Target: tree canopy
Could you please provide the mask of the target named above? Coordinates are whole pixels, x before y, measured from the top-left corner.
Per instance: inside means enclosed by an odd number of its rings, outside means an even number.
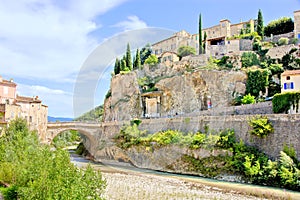
[[[179,57],[182,57],[190,55],[195,55],[196,53],[196,49],[192,47],[188,46],[181,46],[180,48],[179,46],[177,53]]]

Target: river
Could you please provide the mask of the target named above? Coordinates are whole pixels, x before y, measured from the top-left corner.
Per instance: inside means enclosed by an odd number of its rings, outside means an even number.
[[[71,161],[79,167],[83,167],[90,163],[93,168],[101,170],[103,175],[107,182],[107,187],[105,191],[104,197],[109,200],[135,200],[145,199],[149,200],[174,199],[223,199],[233,200],[274,199],[291,199],[300,200],[300,193],[276,188],[237,183],[228,182],[194,176],[182,175],[153,171],[155,170],[141,169],[137,168],[125,163],[110,161],[96,163],[88,160],[71,152]]]

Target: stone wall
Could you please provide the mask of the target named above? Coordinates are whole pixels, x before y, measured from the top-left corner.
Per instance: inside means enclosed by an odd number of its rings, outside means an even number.
[[[279,39],[283,37],[283,38],[287,38],[290,39],[294,38],[294,32],[290,32],[290,33],[281,34],[279,35],[275,35],[271,37],[266,37],[265,36],[264,41],[270,42],[274,42],[276,43],[280,40]]]
[[[248,145],[254,146],[265,153],[272,158],[278,158],[280,152],[283,148],[284,144],[290,145],[294,147],[296,151],[298,159],[300,159],[300,114],[271,114],[267,116],[273,125],[275,132],[262,139],[255,136],[250,135],[248,122],[254,115],[240,115],[208,116],[186,117],[170,118],[148,119],[143,119],[139,128],[142,130],[147,130],[149,134],[164,130],[172,129],[187,132],[191,132],[204,131],[205,127],[209,127],[211,130],[215,130],[217,131],[227,129],[234,129],[238,140],[243,140]],[[117,154],[122,154],[122,151],[114,146],[113,137],[119,133],[121,127],[125,124],[129,124],[130,123],[121,121],[119,122],[115,122],[103,123],[101,127],[103,138],[106,138],[104,147],[102,141],[100,150],[94,154],[97,159],[114,159]]]

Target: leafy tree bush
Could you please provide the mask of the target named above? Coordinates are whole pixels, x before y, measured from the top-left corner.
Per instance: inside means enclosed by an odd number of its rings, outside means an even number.
[[[192,47],[188,46],[183,46],[179,47],[177,52],[178,56],[182,58],[182,57],[190,55],[195,55],[196,53],[196,49]]]
[[[246,85],[246,93],[250,94],[258,98],[260,91],[265,92],[265,87],[268,86],[269,82],[269,77],[270,71],[267,69],[251,69],[247,71],[247,75],[248,77]]]
[[[269,121],[267,117],[261,116],[257,116],[249,120],[249,125],[252,129],[250,131],[251,134],[254,135],[258,136],[262,138],[264,138],[270,134],[274,132],[274,130],[273,126],[270,121]]]
[[[288,111],[292,106],[297,108],[298,110],[298,103],[300,99],[300,92],[285,92],[285,93],[273,95],[275,96],[273,98],[272,101],[273,112],[276,113],[287,113]]]
[[[141,49],[140,54],[141,64],[142,66],[145,62],[145,61],[152,53],[151,45],[149,44],[146,45],[146,46]]]
[[[70,131],[66,131],[58,135],[54,138],[52,142],[55,147],[58,148],[63,148],[71,145],[78,144],[80,141],[81,140],[80,135],[78,132],[79,131],[71,130]]]
[[[242,55],[241,59],[242,65],[242,67],[247,68],[255,65],[259,65],[259,62],[260,64],[258,57],[256,56],[258,55],[252,52],[244,52]]]
[[[7,199],[12,197],[16,199],[36,200],[53,199],[102,199],[101,196],[105,187],[105,183],[100,172],[93,170],[89,165],[86,170],[78,168],[70,162],[70,158],[68,152],[60,149],[56,150],[51,150],[49,146],[39,144],[38,137],[36,133],[28,130],[26,121],[21,119],[17,119],[11,122],[4,135],[0,137],[0,182],[5,183],[9,186],[3,193]]]
[[[281,37],[278,41],[278,45],[280,46],[284,45],[288,45],[289,41],[289,39],[285,37]]]
[[[250,95],[252,94],[248,94],[244,96],[241,101],[241,104],[252,104],[256,103],[255,96]]]
[[[263,36],[264,36],[264,25],[262,13],[261,9],[260,8],[258,12],[257,25],[257,31],[258,35]]]
[[[295,48],[294,48],[290,50],[290,52],[283,56],[280,62],[281,62],[284,68],[284,69],[288,70],[292,70],[299,69],[300,67],[300,59],[295,57],[295,56],[292,54],[298,50]]]
[[[265,25],[264,31],[265,35],[269,37],[271,34],[276,35],[292,32],[294,29],[294,23],[292,19],[293,18],[287,17],[282,17],[282,18],[275,20],[271,21],[266,27]]]
[[[145,64],[147,64],[154,65],[158,63],[158,59],[156,55],[152,54],[145,60]]]

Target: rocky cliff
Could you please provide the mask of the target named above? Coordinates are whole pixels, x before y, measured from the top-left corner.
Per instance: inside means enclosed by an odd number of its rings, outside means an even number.
[[[110,88],[111,92],[111,96],[106,99],[104,105],[104,121],[127,120],[134,118],[140,118],[153,115],[163,117],[179,114],[183,115],[186,114],[208,109],[210,105],[214,108],[217,108],[229,106],[236,94],[244,94],[247,75],[243,71],[238,71],[197,70],[197,67],[192,70],[187,70],[188,66],[185,64],[175,64],[172,66],[167,66],[160,64],[155,66],[145,65],[143,70],[138,70],[125,74],[118,74],[112,78]]]

